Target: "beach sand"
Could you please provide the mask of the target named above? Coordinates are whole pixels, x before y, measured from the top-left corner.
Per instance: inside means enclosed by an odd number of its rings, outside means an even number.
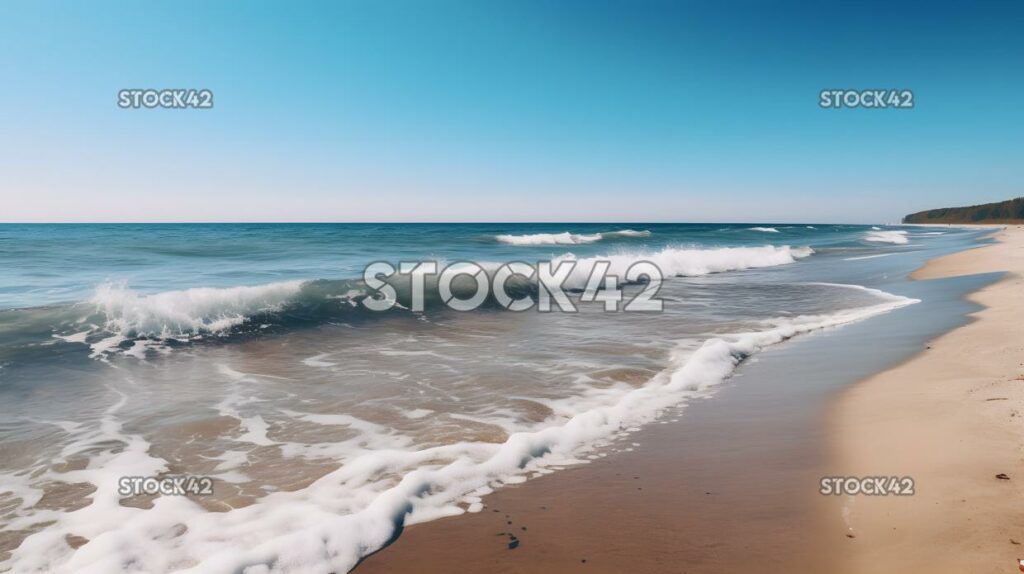
[[[999,243],[933,260],[914,275],[918,279],[1007,270],[1014,273],[970,297],[986,306],[971,323],[931,341],[928,349],[896,367],[840,391],[823,390],[811,398],[770,389],[726,385],[715,396],[675,420],[649,426],[630,436],[623,446],[638,442],[637,448],[503,489],[485,497],[484,511],[408,527],[392,545],[369,557],[355,569],[360,574],[407,572],[483,573],[628,572],[632,574],[672,572],[701,573],[744,571],[799,573],[844,572],[1013,572],[1024,541],[1024,465],[1021,458],[1023,414],[1014,407],[1024,401],[1024,291],[1020,274],[1024,269],[1024,231],[1014,227],[998,234]],[[820,477],[837,475],[870,476],[910,475],[915,479],[916,495],[907,497],[828,497],[816,492]],[[794,368],[791,357],[775,366],[785,375]],[[802,359],[813,361],[812,348]],[[1011,480],[994,478],[1004,472]]]
[[[823,510],[852,534],[842,552],[844,570],[852,572],[1004,573],[1017,571],[1017,558],[1024,556],[1024,371],[1024,229],[1016,225],[998,233],[996,244],[937,258],[911,276],[918,280],[995,271],[1009,272],[1002,280],[971,295],[970,299],[985,306],[969,324],[932,340],[924,352],[899,366],[849,388],[834,405],[829,417],[834,459],[829,465],[829,475],[874,476],[910,476],[915,480],[914,496],[845,496],[828,498]]]
[[[654,424],[628,436],[624,445],[639,444],[636,448],[501,489],[484,498],[485,510],[407,528],[394,544],[371,556],[355,569],[356,574],[409,572],[450,573],[637,573],[746,571],[753,566],[763,571],[794,572],[798,565],[814,565],[813,571],[830,572],[830,554],[821,551],[827,541],[803,532],[806,525],[819,519],[814,491],[822,438],[806,431],[820,425],[811,407],[787,408],[785,397],[761,395],[756,389],[726,387],[702,404],[686,408],[677,420],[670,412],[667,424]]]

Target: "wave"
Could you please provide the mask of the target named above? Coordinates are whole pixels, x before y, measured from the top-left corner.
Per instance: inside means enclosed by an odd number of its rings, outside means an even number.
[[[908,244],[907,232],[902,230],[891,230],[887,231],[877,230],[877,228],[872,228],[873,230],[866,233],[864,240],[871,242],[876,242],[896,244]]]
[[[545,233],[521,235],[510,235],[506,234],[496,235],[495,239],[499,242],[512,245],[572,245],[593,243],[606,238],[617,237],[649,237],[652,232],[645,230],[636,230],[627,229],[618,231],[602,232],[591,234],[574,234],[567,232],[552,234]]]
[[[9,329],[0,329],[0,360],[5,353],[26,352],[39,353],[62,350],[42,343],[57,340],[67,345],[86,345],[94,358],[102,359],[117,353],[144,358],[146,353],[212,339],[223,341],[307,325],[369,317],[377,314],[359,303],[374,294],[360,279],[317,279],[220,288],[204,287],[145,294],[121,284],[101,284],[89,301],[69,306],[7,311]],[[581,258],[569,253],[553,259],[556,265],[570,260],[574,266],[563,286],[576,292],[583,289],[598,262],[609,262],[606,274],[616,276],[625,285],[627,271],[639,261],[656,264],[664,278],[689,277],[791,264],[814,253],[811,248],[766,245],[757,247],[695,248],[667,248],[656,251],[639,251]],[[396,289],[396,312],[409,312],[412,296],[409,276],[393,275],[385,280]],[[538,295],[537,281],[514,276],[505,285],[513,298]],[[443,304],[437,289],[437,276],[428,277],[425,287],[425,309],[435,309]],[[460,298],[468,298],[476,291],[476,280],[464,275],[452,282],[453,292]],[[492,262],[480,264],[491,278],[502,263]],[[485,305],[497,305],[490,297]],[[648,281],[645,276],[634,282]]]
[[[104,431],[128,446],[111,454],[104,467],[68,472],[76,480],[97,486],[91,504],[74,512],[50,515],[51,524],[24,539],[5,565],[13,572],[163,572],[181,567],[183,572],[348,572],[363,558],[389,543],[404,526],[483,509],[481,497],[503,485],[524,482],[530,475],[581,462],[595,449],[655,419],[664,411],[705,395],[727,379],[741,362],[763,349],[802,334],[856,322],[918,302],[912,299],[854,285],[837,285],[871,292],[879,303],[822,315],[807,315],[763,321],[762,330],[719,335],[703,341],[681,340],[664,370],[639,387],[606,388],[592,401],[552,400],[554,416],[540,428],[512,433],[504,443],[464,442],[417,450],[397,448],[375,450],[350,460],[303,489],[270,493],[248,507],[209,513],[183,497],[160,497],[151,509],[122,506],[116,492],[117,476],[149,476],[166,470],[166,462],[150,453],[148,442],[140,435],[127,435],[113,416],[125,399],[105,414]],[[69,536],[84,536],[90,541],[74,551],[66,542]],[[380,478],[393,471],[402,475],[397,482]]]
[[[607,237],[614,237],[618,236],[627,237],[647,237],[651,236],[651,232],[648,230],[638,230],[627,229],[623,230],[602,233],[602,236]]]
[[[141,295],[123,285],[106,284],[99,286],[90,302],[104,315],[106,331],[126,336],[145,336],[168,338],[204,332],[223,332],[244,323],[255,314],[277,311],[298,294],[304,281],[289,281],[255,286],[245,286],[225,288],[197,288],[146,295]]]
[[[572,234],[568,232],[554,234],[507,235],[499,235],[495,236],[496,240],[502,243],[513,245],[570,245],[592,243],[600,240],[604,237],[599,233],[586,235],[582,234]]]
[[[711,249],[666,248],[657,252],[639,252],[580,258],[568,254],[558,259],[578,261],[576,267],[570,276],[568,283],[575,288],[583,285],[594,265],[601,261],[610,262],[608,274],[623,277],[632,264],[643,261],[654,263],[661,271],[664,277],[693,277],[725,272],[768,267],[790,264],[814,254],[813,248],[765,245],[756,247],[730,247]]]
[[[773,227],[752,227],[748,230],[755,231],[771,233],[779,233],[779,230]]]

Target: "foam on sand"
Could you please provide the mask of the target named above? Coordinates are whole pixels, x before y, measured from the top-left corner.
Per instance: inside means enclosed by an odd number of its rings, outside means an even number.
[[[323,359],[331,355],[329,354],[321,354],[314,356],[303,359],[301,362],[307,366],[324,368],[336,366],[336,363],[325,361]]]
[[[26,538],[4,566],[14,573],[40,572],[72,573],[185,572],[311,573],[348,572],[361,558],[385,545],[402,526],[481,509],[481,497],[501,485],[521,482],[534,473],[588,460],[594,449],[657,418],[660,412],[707,393],[731,375],[738,363],[762,349],[803,333],[851,323],[913,304],[915,300],[853,285],[844,287],[869,291],[878,303],[822,315],[807,315],[763,321],[760,330],[719,335],[703,340],[681,340],[663,370],[640,387],[622,386],[603,389],[583,401],[567,399],[550,402],[554,414],[536,427],[511,433],[504,443],[463,442],[416,450],[399,446],[363,450],[304,489],[269,493],[252,505],[223,512],[208,512],[184,496],[157,497],[150,509],[122,506],[116,492],[119,476],[148,476],[165,471],[168,464],[150,454],[147,442],[126,432],[117,422],[116,413],[125,400],[124,395],[106,415],[92,438],[126,447],[107,450],[86,469],[67,472],[61,478],[94,484],[97,489],[89,506],[73,511],[46,515],[52,523]],[[82,536],[89,541],[75,551],[65,542],[68,536]],[[351,418],[330,416],[328,424],[359,424]],[[240,416],[225,405],[226,416]],[[398,473],[398,480],[381,478]]]

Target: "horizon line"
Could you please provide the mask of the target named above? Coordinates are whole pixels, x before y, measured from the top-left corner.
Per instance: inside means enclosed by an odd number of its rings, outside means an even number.
[[[280,220],[276,221],[244,220],[197,220],[163,221],[56,221],[41,220],[37,221],[0,221],[0,225],[219,225],[242,224],[270,225],[287,224],[330,225],[334,224],[397,225],[407,224],[436,225],[487,225],[510,224],[565,224],[569,225],[592,224],[644,224],[667,225],[694,224],[751,225],[878,225],[878,221],[862,222],[784,221],[730,221],[718,220],[696,221],[670,220],[623,220],[619,221],[603,220],[572,221],[558,220],[537,220],[475,221],[471,220],[449,221],[440,220],[434,221],[356,221],[334,220],[326,221],[304,220]],[[904,224],[900,223],[880,223],[884,225]]]

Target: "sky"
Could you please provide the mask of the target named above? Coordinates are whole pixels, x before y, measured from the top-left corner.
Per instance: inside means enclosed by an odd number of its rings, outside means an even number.
[[[897,222],[905,213],[936,207],[983,203],[1024,195],[1024,5],[1020,1],[944,3],[791,3],[764,1],[396,0],[314,2],[206,1],[147,2],[2,0],[0,9],[0,221],[572,221]],[[213,109],[122,109],[116,104],[119,89],[195,88],[213,91]],[[912,89],[914,109],[822,109],[818,104],[821,89]]]

